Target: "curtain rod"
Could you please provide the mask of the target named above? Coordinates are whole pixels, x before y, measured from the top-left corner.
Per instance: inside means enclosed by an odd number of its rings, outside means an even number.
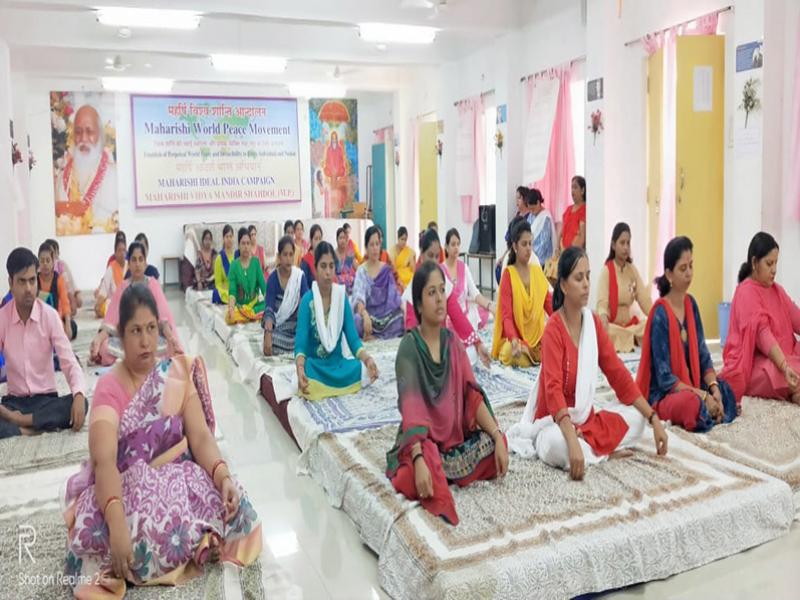
[[[679,27],[687,24],[700,18],[711,15],[716,14],[718,15],[726,12],[735,10],[733,5],[729,5],[720,9],[688,20],[654,32],[651,32],[651,35],[665,32],[674,27]],[[641,42],[641,37],[629,41],[624,44],[625,47],[630,47]]]
[[[420,120],[430,116],[437,114],[436,113],[435,109],[434,111],[430,111],[422,114],[418,114],[416,117],[417,120]]]
[[[482,98],[495,93],[495,89],[493,88],[483,92],[478,95]],[[453,106],[456,107],[460,104],[468,101],[469,99],[470,98],[467,98],[454,102]]]
[[[526,81],[539,75],[543,74],[556,67],[550,67],[537,72],[521,77],[520,80],[521,83]],[[582,62],[586,60],[586,55],[582,55],[569,61],[570,66],[577,63]]]

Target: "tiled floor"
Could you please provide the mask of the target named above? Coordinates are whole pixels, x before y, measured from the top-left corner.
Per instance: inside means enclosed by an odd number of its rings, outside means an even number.
[[[232,461],[236,472],[263,520],[265,541],[281,566],[302,590],[305,598],[314,600],[328,598],[369,600],[387,597],[378,584],[377,557],[362,544],[354,526],[345,514],[329,505],[322,489],[310,479],[296,474],[298,450],[283,430],[263,399],[240,383],[229,357],[218,347],[209,347],[197,333],[189,330],[181,295],[171,292],[168,296],[177,321],[183,324],[181,333],[190,353],[203,355],[206,359],[218,422],[223,436],[221,445]],[[683,574],[604,595],[608,598],[631,599],[748,599],[753,598],[800,599],[800,527],[796,522],[790,534],[779,540]]]

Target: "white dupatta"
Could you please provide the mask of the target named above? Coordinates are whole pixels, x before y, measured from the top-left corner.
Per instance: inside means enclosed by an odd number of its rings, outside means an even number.
[[[532,238],[535,240],[547,224],[549,218],[549,224],[551,231],[551,237],[554,247],[556,238],[554,220],[552,216],[548,210],[545,207],[533,220],[531,224]]]
[[[293,266],[284,292],[282,302],[276,313],[276,321],[275,326],[278,327],[287,321],[295,313],[300,301],[300,292],[302,280],[304,275],[302,270]]]
[[[567,409],[570,419],[574,425],[579,426],[584,424],[591,414],[599,370],[597,338],[593,314],[587,306],[582,311],[582,324],[578,352],[577,377],[575,395],[575,406]],[[536,441],[538,435],[544,428],[555,424],[551,415],[534,420],[536,414],[540,377],[531,390],[521,421],[510,428],[507,433],[509,448],[524,458],[537,458]]]
[[[317,282],[313,281],[312,290],[318,336],[321,344],[328,354],[332,353],[336,347],[342,333],[346,295],[344,286],[334,283],[332,284],[330,309],[326,323],[322,298]]]

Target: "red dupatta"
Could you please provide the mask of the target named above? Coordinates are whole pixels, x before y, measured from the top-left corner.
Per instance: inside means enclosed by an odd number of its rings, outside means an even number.
[[[668,318],[669,333],[670,364],[672,373],[678,378],[681,383],[698,388],[700,384],[700,369],[699,348],[696,324],[691,297],[687,294],[684,301],[685,313],[689,347],[689,359],[691,370],[687,364],[680,334],[680,327],[677,318],[670,305],[663,297],[657,300],[650,311],[642,344],[642,353],[636,381],[640,390],[645,397],[649,397],[650,389],[652,360],[651,355],[651,329],[655,312],[659,306],[663,306]]]
[[[616,320],[618,311],[619,295],[618,281],[613,259],[606,262],[606,267],[609,274],[609,321],[613,324]],[[634,315],[623,327],[627,327],[639,324],[639,318]]]
[[[315,280],[316,278],[316,273],[314,257],[313,253],[310,251],[303,255],[302,259],[306,264],[310,270],[310,271]]]

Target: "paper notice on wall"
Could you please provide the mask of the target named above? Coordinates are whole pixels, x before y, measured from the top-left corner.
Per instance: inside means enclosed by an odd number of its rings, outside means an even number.
[[[523,155],[523,183],[531,184],[543,178],[546,167],[555,115],[559,89],[559,79],[541,79],[536,81],[533,90],[525,125]]]
[[[693,74],[693,108],[694,112],[711,112],[713,105],[713,67],[710,65],[699,65],[694,67]]]
[[[459,114],[456,144],[456,170],[457,196],[471,195],[474,193],[475,147],[475,109],[472,105],[459,106]]]

